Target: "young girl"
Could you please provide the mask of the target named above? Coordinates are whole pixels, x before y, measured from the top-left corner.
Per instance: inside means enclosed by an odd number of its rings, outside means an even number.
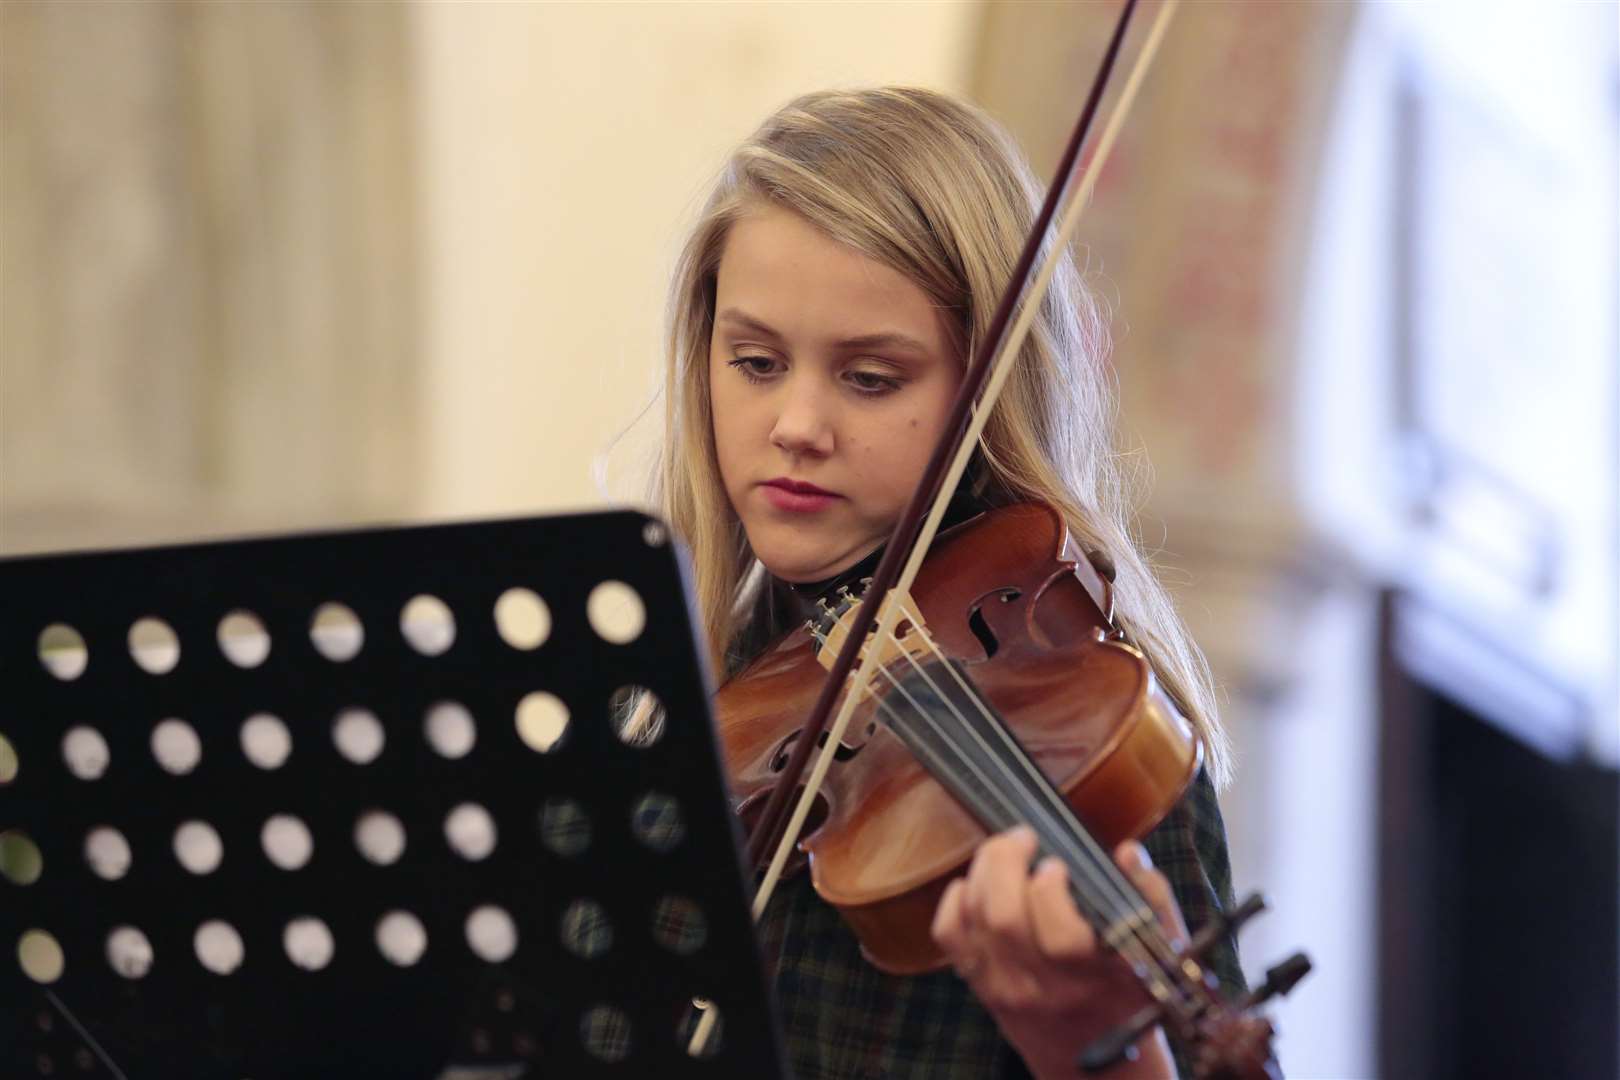
[[[733,674],[774,636],[803,619],[808,601],[871,570],[941,435],[956,386],[1007,282],[1038,206],[1039,188],[1008,137],[974,108],[916,88],[808,94],[781,109],[732,154],[684,249],[671,291],[666,437],[656,482],[661,510],[692,549],[703,630],[719,670]],[[761,942],[774,973],[790,1064],[798,1080],[869,1077],[1074,1077],[1076,1053],[1140,1005],[1120,960],[1101,950],[1071,900],[1061,865],[1030,866],[1036,847],[1031,833],[1018,828],[982,844],[966,876],[947,889],[931,929],[955,969],[924,977],[888,977],[863,960],[853,935],[800,875],[780,885],[760,925]],[[1112,405],[1100,322],[1067,252],[953,506],[955,520],[1000,504],[1040,501],[1059,509],[1078,541],[1114,560],[1118,620],[1202,738],[1207,769],[1143,847],[1123,845],[1118,859],[1174,939],[1230,903],[1229,858],[1211,779],[1225,780],[1227,754],[1203,661],[1133,541],[1112,438]],[[1175,1067],[1163,1034],[1151,1033],[1111,1076],[1167,1076]],[[1243,987],[1234,942],[1222,941],[1207,959],[1228,995]]]

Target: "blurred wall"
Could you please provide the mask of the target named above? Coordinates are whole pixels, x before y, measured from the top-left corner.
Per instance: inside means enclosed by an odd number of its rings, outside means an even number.
[[[1236,757],[1236,779],[1223,795],[1237,894],[1263,890],[1272,908],[1242,934],[1242,958],[1251,983],[1293,950],[1310,953],[1317,970],[1275,1009],[1284,1073],[1312,1077],[1360,1077],[1374,1074],[1372,1025],[1373,855],[1373,581],[1342,553],[1312,512],[1310,475],[1297,469],[1311,422],[1297,408],[1305,364],[1297,338],[1319,167],[1355,9],[1347,4],[1229,3],[1180,5],[1081,225],[1081,253],[1093,290],[1111,308],[1124,449],[1141,454],[1142,538],[1211,664]],[[1114,22],[1111,5],[1029,5],[990,8],[974,83],[976,97],[1012,126],[1044,171],[1055,163]],[[1144,39],[1156,7],[1145,5],[1131,41]]]
[[[415,177],[409,130],[406,9],[392,5],[12,3],[0,9],[0,551],[59,548],[309,525],[399,514],[415,491],[418,345]]]
[[[587,505],[639,496],[645,451],[657,437],[661,412],[636,427],[609,460],[603,453],[648,402],[662,372],[660,325],[668,273],[684,231],[729,148],[790,96],[829,86],[903,82],[961,91],[968,71],[979,6],[963,4],[418,5],[411,9],[423,185],[425,430],[418,510],[428,516],[503,513]]]
[[[370,521],[529,512],[633,498],[657,421],[636,426],[607,470],[606,449],[637,417],[656,386],[665,277],[684,226],[728,148],[792,95],[824,86],[903,81],[962,91],[980,11],[977,4],[73,4],[0,4],[3,142],[0,181],[0,552],[18,552]]]

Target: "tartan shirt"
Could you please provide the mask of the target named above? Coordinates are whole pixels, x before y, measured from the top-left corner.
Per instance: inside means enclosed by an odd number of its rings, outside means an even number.
[[[861,956],[857,940],[834,909],[816,896],[805,873],[781,885],[759,924],[759,941],[767,965],[773,972],[788,1063],[796,1080],[1019,1080],[1029,1075],[1018,1056],[1003,1040],[992,1018],[953,970],[917,977],[894,977],[876,970]],[[1232,907],[1230,871],[1224,827],[1213,786],[1202,769],[1186,794],[1144,842],[1155,865],[1167,877],[1191,933],[1196,933],[1216,911]],[[1205,958],[1229,998],[1245,989],[1234,938],[1229,933]],[[1182,1048],[1171,1042],[1179,1073],[1191,1076]]]

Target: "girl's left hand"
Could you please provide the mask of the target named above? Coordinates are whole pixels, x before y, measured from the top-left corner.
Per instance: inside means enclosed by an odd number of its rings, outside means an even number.
[[[1034,831],[1023,825],[982,843],[966,875],[949,884],[937,908],[931,932],[953,966],[995,1018],[1002,1031],[1037,1077],[1075,1077],[1077,1056],[1085,1046],[1142,1007],[1149,1000],[1121,958],[1102,947],[1070,896],[1066,869],[1056,858],[1045,858],[1032,872],[1028,869],[1038,849]],[[1149,901],[1167,938],[1179,949],[1187,933],[1166,877],[1155,871],[1142,845],[1129,841],[1116,849],[1116,860],[1132,884]],[[1162,1031],[1156,1029],[1137,1043],[1138,1057],[1110,1070],[1110,1078],[1174,1076],[1174,1068]]]

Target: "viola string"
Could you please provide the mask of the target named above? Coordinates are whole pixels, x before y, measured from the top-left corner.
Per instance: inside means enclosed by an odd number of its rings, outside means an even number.
[[[1036,814],[1022,814],[1007,794],[1017,788],[994,785],[976,762],[949,739],[949,733],[934,721],[929,711],[922,706],[885,665],[877,670],[908,703],[916,715],[922,717],[942,740],[945,747],[954,751],[958,762],[971,770],[977,780],[980,794],[1000,803],[1007,821],[1027,820]],[[1162,1001],[1172,995],[1161,973],[1153,963],[1151,953],[1144,959],[1140,943],[1128,939],[1110,947],[1137,965],[1141,977],[1154,997]],[[908,661],[946,707],[952,711],[964,728],[970,727],[966,717],[962,715],[920,666],[907,654]],[[954,762],[941,754],[934,744],[907,747],[915,754],[923,753],[933,758],[935,768],[930,771],[937,775],[951,768]],[[905,730],[903,718],[881,697],[873,697],[875,705],[890,718],[890,727],[898,734]],[[1112,925],[1119,923],[1117,917],[1109,918],[1098,908],[1096,916]]]
[[[1109,945],[1133,965],[1144,985],[1157,1000],[1165,1001],[1173,996],[1173,987],[1167,983],[1163,973],[1153,964],[1151,955],[1144,956],[1140,943],[1128,938]],[[970,759],[963,758],[960,749],[947,741],[945,745],[956,752],[957,757],[977,773],[981,783],[980,792],[999,802],[1008,824],[1027,819],[1030,815],[1020,815],[1017,808],[1005,796],[1004,791],[989,782]],[[951,763],[934,744],[924,743],[920,745],[907,745],[912,754],[929,757],[934,762],[936,776],[951,768]],[[916,713],[927,718],[928,712],[919,705],[906,688],[886,670],[882,673],[908,701]],[[905,730],[898,715],[879,699],[878,704],[891,718],[891,727],[898,733]],[[1090,920],[1094,925],[1102,922],[1117,923],[1102,914],[1101,909],[1094,909]],[[991,814],[981,808],[981,813],[987,818]],[[937,725],[932,725],[940,735]]]
[[[1036,803],[1017,819],[1035,825],[1044,820],[1050,848],[1066,847],[1071,874],[1079,870],[1084,876],[1075,885],[1090,884],[1104,903],[1115,906],[1112,914],[1099,907],[1108,928],[1098,932],[1110,946],[1121,952],[1114,932],[1123,928],[1122,938],[1142,945],[1157,964],[1170,969],[1176,960],[1162,934],[1144,934],[1143,927],[1157,927],[1152,910],[1092,837],[1067,814],[1067,807],[1042,806]],[[999,768],[1011,787],[1049,801],[1056,797],[1044,779],[1031,776],[1035,766],[1017,746],[974,689],[946,659],[926,632],[922,638],[949,671],[965,695],[973,702],[992,731],[999,733],[1011,757],[1023,766],[1024,778],[1014,775],[1005,759],[994,751],[981,734],[949,701],[921,666],[908,656],[912,666],[956,716],[965,731],[978,745],[985,758]],[[940,725],[907,694],[907,699],[925,720],[938,729]],[[958,745],[952,744],[964,762],[972,757]],[[951,732],[939,729],[949,743]],[[1062,857],[1062,850],[1052,851]]]
[[[1086,828],[1075,818],[1071,809],[1006,727],[983,700],[977,688],[943,654],[930,634],[921,629],[922,619],[909,611],[926,645],[951,676],[965,696],[975,703],[989,731],[1001,741],[1004,752],[1025,772],[1029,789],[1046,803],[1045,814],[1055,840],[1073,842],[1088,858],[1092,886],[1113,894],[1110,899],[1117,905],[1123,900],[1124,916],[1116,915],[1109,928],[1110,933],[1119,928],[1142,945],[1157,962],[1174,977],[1186,970],[1182,959],[1166,939],[1150,905]],[[985,742],[977,728],[968,730],[993,760],[1002,760]],[[1116,943],[1104,937],[1112,947]],[[1070,861],[1071,872],[1077,867]],[[1032,823],[1038,816],[1031,814]]]
[[[1038,770],[1028,753],[1022,749],[980,696],[978,691],[942,653],[930,635],[920,629],[920,619],[914,616],[923,640],[964,694],[977,706],[989,730],[1001,740],[1007,755],[1025,774],[1029,791],[1046,803],[1045,810],[1057,838],[1073,841],[1097,868],[1101,886],[1113,890],[1115,902],[1123,900],[1127,909],[1123,917],[1127,928],[1136,935],[1137,921],[1145,916],[1156,932],[1139,935],[1162,965],[1179,967],[1179,959],[1157,928],[1156,914],[1091,834],[1072,817],[1072,813],[1057,791]],[[977,728],[969,731],[993,760],[1003,761],[985,742]]]
[[[963,694],[976,708],[986,727],[1000,738],[1005,756],[997,755],[981,734],[954,705],[950,706],[965,731],[977,741],[985,756],[999,765],[1009,781],[1018,781],[1008,770],[1007,757],[1024,772],[1024,789],[1045,802],[1045,807],[1033,806],[1028,818],[1044,812],[1059,829],[1078,845],[1077,855],[1082,854],[1107,874],[1118,874],[1113,862],[1091,834],[1071,818],[1073,814],[1031,759],[980,695],[977,689],[948,658],[924,628],[926,624],[919,613],[907,606],[904,596],[895,599],[932,655],[949,674]],[[1116,899],[1124,898],[1132,912],[1140,912],[1146,905],[1133,902],[1134,890],[1127,881],[1117,879],[1103,884],[1115,886]],[[924,680],[941,700],[949,704],[949,699],[914,657],[902,648],[902,653],[920,678]]]
[[[962,763],[973,772],[979,782],[976,788],[982,801],[999,803],[1005,819],[1010,823],[1025,819],[1003,789],[996,787],[971,759],[962,759]],[[941,753],[939,744],[928,742],[914,744],[908,743],[908,749],[915,755],[926,758],[924,765],[932,764],[930,771],[936,774],[947,773],[953,764],[951,759]],[[880,669],[880,674],[890,681],[896,691],[907,700],[916,714],[926,718],[928,713],[903,685],[887,669]],[[898,734],[908,730],[903,716],[897,712],[882,698],[874,698],[874,703],[889,719],[889,726]],[[1140,951],[1127,947],[1115,950],[1127,955]],[[978,808],[980,815],[989,817],[991,812],[982,805]],[[960,750],[946,741],[945,746],[956,751],[958,759],[962,757]],[[1159,997],[1168,992],[1154,986],[1155,997]],[[944,734],[934,724],[936,734]],[[956,773],[957,781],[961,782],[961,774]]]
[[[1044,818],[1054,847],[1067,842],[1071,847],[1069,862],[1071,872],[1080,871],[1117,911],[1106,919],[1110,932],[1104,939],[1119,951],[1111,932],[1122,927],[1128,936],[1143,946],[1158,965],[1173,973],[1181,972],[1181,961],[1159,930],[1153,911],[1086,829],[1075,820],[1066,804],[994,714],[976,690],[948,660],[925,629],[921,615],[907,606],[905,594],[891,594],[892,602],[898,605],[935,658],[946,668],[962,692],[976,707],[985,724],[1001,739],[1005,751],[1025,772],[1022,791],[1032,791],[1049,805],[1032,807],[1016,819],[1034,824]],[[897,639],[891,636],[890,641],[975,741],[983,753],[1004,774],[1012,790],[1019,790],[1019,780],[1010,770],[1005,759],[995,753],[983,737]],[[886,668],[880,668],[919,714],[950,744],[950,735],[898,683]],[[953,747],[964,762],[972,759],[961,746]]]

